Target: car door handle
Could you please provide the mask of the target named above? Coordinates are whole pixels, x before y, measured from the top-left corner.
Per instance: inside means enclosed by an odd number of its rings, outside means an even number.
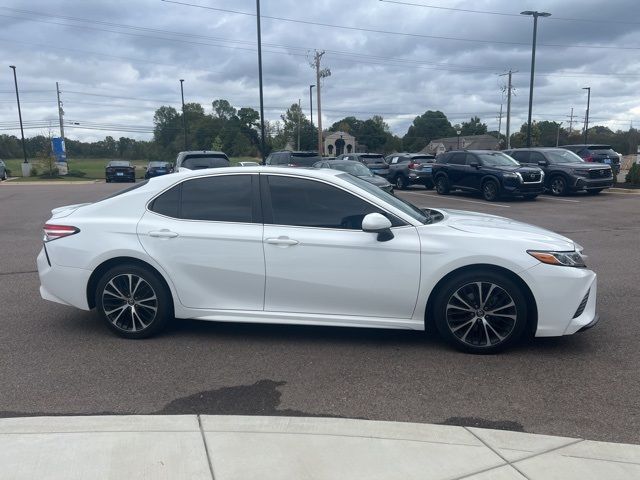
[[[148,233],[150,237],[163,238],[174,238],[178,236],[179,234],[175,232],[171,231],[167,229],[163,229],[161,230],[149,231]]]
[[[273,238],[267,238],[265,239],[266,243],[281,246],[293,246],[299,244],[299,242],[298,241],[285,236],[279,236],[281,237]]]

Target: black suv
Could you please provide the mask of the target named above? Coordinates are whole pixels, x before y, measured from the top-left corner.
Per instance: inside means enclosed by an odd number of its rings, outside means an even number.
[[[336,159],[343,160],[359,161],[370,169],[372,173],[373,173],[386,178],[389,173],[389,168],[383,155],[378,153],[348,153],[339,155]]]
[[[396,188],[401,190],[406,189],[409,185],[418,184],[424,185],[428,189],[432,189],[434,185],[432,174],[432,165],[435,161],[435,155],[415,153],[395,153],[386,157],[386,160],[389,165],[389,173],[387,177],[389,181],[395,184]]]
[[[135,182],[135,166],[131,162],[124,160],[113,160],[108,163],[105,169],[105,177],[106,183],[120,181]]]
[[[544,188],[543,182],[544,173],[539,167],[528,167],[522,166],[511,157],[501,152],[477,150],[469,151],[452,151],[439,155],[433,165],[433,176],[436,187],[438,193],[444,195],[455,189],[476,192],[481,192],[485,200],[492,201],[497,200],[501,195],[508,196],[521,196],[527,199],[533,199],[543,192]]]
[[[563,148],[534,148],[528,149],[522,149],[508,150],[504,152],[512,157],[520,163],[526,165],[536,165],[541,167],[545,173],[545,188],[552,194],[558,196],[577,191],[586,191],[591,194],[599,194],[603,189],[611,187],[613,183],[612,170],[608,165],[599,165],[585,162],[577,155],[571,151]]]
[[[315,151],[291,151],[287,150],[285,151],[279,151],[273,152],[266,158],[265,163],[267,165],[297,167],[311,167],[323,158]]]
[[[611,145],[597,144],[577,144],[575,145],[563,145],[561,148],[567,149],[577,154],[586,162],[593,162],[602,163],[610,165],[614,175],[617,175],[620,171],[620,155],[612,149]]]

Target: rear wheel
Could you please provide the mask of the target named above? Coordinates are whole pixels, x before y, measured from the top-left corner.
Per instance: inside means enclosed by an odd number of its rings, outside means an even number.
[[[98,282],[95,293],[95,304],[102,318],[110,329],[119,335],[126,338],[145,338],[153,335],[164,329],[172,317],[172,300],[169,292],[164,284],[155,273],[143,267],[132,264],[125,264],[109,269]]]
[[[401,190],[405,190],[408,186],[408,182],[404,176],[400,174],[396,177],[395,181],[395,185],[397,189]]]
[[[557,196],[561,196],[567,194],[567,183],[563,176],[554,176],[550,181],[550,190],[553,195]]]
[[[450,187],[448,179],[445,175],[442,175],[436,178],[436,180],[435,185],[437,193],[441,195],[445,195],[449,193],[450,191]]]
[[[590,195],[596,195],[600,193],[600,192],[605,189],[590,189],[592,190],[587,190],[587,193]]]
[[[434,304],[435,324],[441,336],[458,349],[466,352],[480,354],[496,353],[510,346],[520,338],[525,330],[527,319],[527,307],[524,295],[519,286],[504,274],[478,271],[460,274],[447,281],[438,292]]]
[[[499,185],[493,180],[486,180],[482,186],[482,194],[484,199],[488,201],[494,201],[498,199],[499,195]]]

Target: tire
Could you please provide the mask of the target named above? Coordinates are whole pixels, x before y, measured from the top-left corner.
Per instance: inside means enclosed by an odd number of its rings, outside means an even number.
[[[493,180],[486,180],[482,185],[482,192],[483,198],[487,201],[496,201],[499,197],[499,186],[497,182]]]
[[[105,183],[111,183],[111,180],[108,178],[106,178],[105,181]]]
[[[536,199],[538,195],[536,194],[534,195],[525,195],[523,196],[524,200],[529,201],[535,200]]]
[[[449,279],[439,288],[434,301],[434,318],[436,327],[441,336],[453,346],[462,351],[475,354],[490,354],[499,352],[511,346],[521,338],[526,329],[527,321],[527,305],[525,297],[519,286],[507,276],[496,272],[479,270],[459,274]]]
[[[400,174],[396,176],[395,181],[395,188],[399,189],[400,190],[406,190],[409,184],[404,175]]]
[[[450,187],[448,179],[444,174],[436,178],[435,186],[437,193],[441,195],[445,195],[449,194],[450,190]]]
[[[549,190],[553,196],[561,196],[566,195],[567,191],[567,183],[564,177],[560,176],[561,175],[556,175],[550,179],[549,184]]]
[[[109,269],[100,279],[97,283],[95,294],[95,305],[102,319],[109,328],[121,337],[133,339],[147,338],[158,333],[164,329],[173,317],[173,306],[170,293],[165,285],[158,275],[146,268],[133,264],[122,264]]]
[[[587,193],[590,195],[596,195],[602,192],[605,189],[590,189],[592,190],[587,190]]]

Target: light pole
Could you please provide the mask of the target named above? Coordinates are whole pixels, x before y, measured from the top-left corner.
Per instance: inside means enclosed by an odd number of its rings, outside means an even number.
[[[533,26],[532,56],[531,59],[530,83],[529,98],[529,104],[527,128],[527,147],[531,147],[531,133],[532,111],[533,93],[534,83],[535,61],[536,42],[537,34],[537,27],[538,17],[548,17],[552,15],[548,12],[528,11],[522,11],[521,15],[533,16],[534,21]]]
[[[457,148],[459,151],[460,147],[460,138],[461,130],[457,130],[456,132],[457,136]]]
[[[560,146],[559,145],[559,140],[560,130],[563,123],[564,122],[560,122],[558,125],[557,134],[556,143],[556,147]]]
[[[590,104],[590,95],[591,87],[583,87],[583,89],[588,91],[587,109],[586,111],[585,120],[584,141],[585,145],[587,143],[588,135],[589,116]]]
[[[262,162],[264,165],[265,159],[265,126],[264,117],[263,94],[262,60],[261,43],[261,23],[260,4],[260,0],[256,0],[257,24],[257,39],[258,65],[259,87],[260,116],[261,124],[261,150]]]
[[[184,96],[183,85],[184,79],[180,79],[181,96],[182,102],[182,121],[183,125],[184,143],[184,149],[186,152],[187,148],[187,129],[185,107],[184,100]]]
[[[316,86],[314,85],[309,85],[309,89],[310,107],[310,115],[311,125],[313,128],[313,110],[312,93],[312,89]]]
[[[25,141],[24,135],[22,118],[21,113],[21,108],[20,103],[18,86],[17,82],[16,67],[12,65],[10,67],[13,71],[15,87],[19,117],[21,136],[22,146],[24,158],[24,164],[28,164]],[[24,167],[23,169],[23,176],[24,174]]]

